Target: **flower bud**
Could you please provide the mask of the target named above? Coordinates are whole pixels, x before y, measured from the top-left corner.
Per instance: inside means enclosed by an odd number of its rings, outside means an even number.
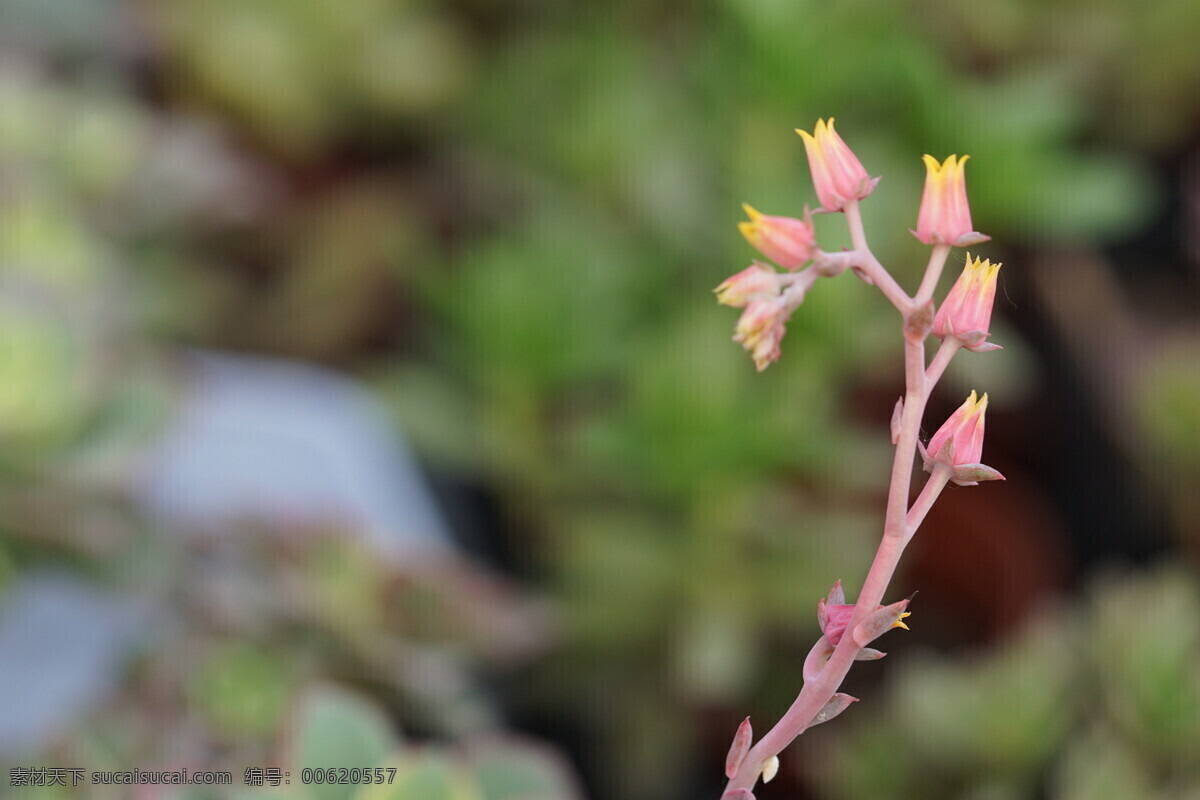
[[[879,180],[870,178],[860,162],[834,129],[834,121],[831,117],[827,124],[823,119],[817,122],[813,134],[797,129],[798,133],[804,140],[814,187],[823,210],[830,212],[841,211],[852,201],[864,198],[870,194]]]
[[[887,606],[880,607],[856,627],[853,634],[855,643],[861,648],[866,646],[888,630],[898,627],[908,630],[908,626],[902,620],[911,614],[905,610],[910,600],[906,599]]]
[[[818,620],[825,639],[835,648],[843,636],[854,614],[855,605],[842,603],[830,603],[825,597],[818,601]],[[871,640],[863,641],[858,640],[858,631],[877,617],[882,620],[894,611],[895,613],[880,633],[888,627],[908,628],[901,620],[905,617],[909,616],[899,604],[885,607],[881,606],[856,628],[856,643],[863,647]],[[883,656],[872,651],[872,654],[861,660],[872,660]],[[906,606],[908,600],[900,601]]]
[[[779,274],[769,266],[756,260],[752,265],[727,279],[714,289],[719,303],[734,307],[744,307],[754,298],[777,296],[780,292]]]
[[[964,269],[938,310],[933,323],[933,333],[942,339],[952,335],[962,341],[966,348],[976,352],[999,349],[998,345],[986,343],[997,282],[997,276],[1001,263],[992,264],[989,260],[972,259],[968,252]]]
[[[836,647],[840,641],[849,623],[855,608],[853,604],[829,604],[823,597],[818,603],[818,620],[821,626],[823,634],[830,644]]]
[[[765,255],[786,269],[793,270],[803,265],[813,257],[816,251],[815,234],[809,221],[787,217],[763,215],[747,203],[742,205],[751,220],[739,223],[739,228],[747,241]]]
[[[742,344],[744,348],[751,353],[758,371],[762,371],[780,356],[780,343],[786,331],[785,324],[789,312],[786,304],[781,298],[766,298],[760,297],[750,301],[737,323],[734,341]]]
[[[968,155],[958,160],[956,155],[950,155],[941,165],[929,154],[922,156],[928,171],[918,218],[917,228],[913,233],[922,243],[965,246],[985,241],[991,238],[973,230],[966,193],[964,167]]]
[[[988,400],[986,394],[979,400],[973,390],[966,402],[955,411],[930,440],[928,447],[921,448],[926,470],[931,472],[935,464],[943,464],[952,468],[951,480],[958,485],[970,486],[986,480],[1004,480],[1004,475],[980,462],[984,433],[984,416]]]
[[[932,460],[947,463],[951,466],[967,465],[979,462],[981,456],[985,426],[985,414],[989,396],[985,393],[981,398],[977,398],[977,393],[973,390],[968,398],[933,435],[926,450]],[[949,444],[948,459],[942,454]]]
[[[780,763],[777,756],[772,756],[763,763],[762,778],[764,784],[769,783],[777,774],[779,769]]]

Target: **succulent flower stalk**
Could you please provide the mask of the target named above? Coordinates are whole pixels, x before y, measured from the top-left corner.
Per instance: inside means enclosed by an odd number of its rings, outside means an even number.
[[[811,268],[783,273],[759,261],[728,279],[715,289],[720,303],[743,308],[734,339],[751,353],[760,371],[778,358],[785,324],[820,278],[834,279],[848,271],[877,288],[899,313],[904,360],[905,392],[893,409],[889,433],[895,448],[881,543],[854,604],[847,603],[840,580],[816,606],[821,632],[800,667],[804,687],[780,720],[754,743],[748,719],[740,726],[727,756],[724,800],[752,800],[755,783],[769,781],[778,770],[778,754],[807,729],[835,717],[856,700],[838,690],[854,662],[878,660],[886,654],[868,646],[892,627],[906,628],[909,600],[881,605],[902,554],[948,482],[967,485],[1004,478],[998,471],[981,463],[987,395],[972,394],[936,432],[925,449],[919,435],[930,394],[954,356],[964,348],[980,352],[998,347],[986,342],[1000,265],[971,258],[940,309],[935,308],[935,293],[951,248],[988,239],[973,229],[966,196],[963,159],[953,155],[941,163],[926,155],[927,175],[915,236],[933,247],[917,292],[910,295],[878,260],[867,243],[859,203],[877,184],[834,130],[832,119],[818,121],[813,133],[802,131],[815,189],[823,211],[843,211],[852,247],[833,254],[816,248],[807,210],[803,220],[763,215],[747,205],[749,220],[740,225],[749,242],[790,271],[811,260]],[[912,496],[913,465],[918,451],[930,476],[914,500]],[[926,343],[931,332],[944,340],[929,362]]]

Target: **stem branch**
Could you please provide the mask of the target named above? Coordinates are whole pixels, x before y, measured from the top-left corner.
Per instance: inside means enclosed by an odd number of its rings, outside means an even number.
[[[823,635],[810,653],[804,668],[805,684],[793,704],[774,727],[751,748],[725,791],[754,788],[765,761],[776,755],[806,729],[839,688],[860,649],[851,631],[879,606],[906,546],[950,478],[950,469],[938,464],[910,510],[909,501],[919,428],[929,394],[958,349],[958,340],[948,336],[927,369],[925,361],[924,342],[927,332],[912,333],[908,318],[930,300],[950,248],[936,245],[915,300],[908,296],[871,252],[865,238],[857,202],[852,202],[844,209],[854,249],[844,257],[869,277],[903,315],[904,347],[906,389],[892,469],[883,536],[860,593],[847,631],[822,667],[819,663],[828,645]]]

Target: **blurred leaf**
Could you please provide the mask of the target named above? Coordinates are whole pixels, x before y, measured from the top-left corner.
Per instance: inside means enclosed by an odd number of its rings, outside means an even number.
[[[1109,731],[1097,728],[1070,743],[1055,776],[1053,800],[1157,800],[1166,798],[1151,790],[1150,779],[1136,754]]]
[[[1193,667],[1200,656],[1200,591],[1193,576],[1181,570],[1164,566],[1152,573],[1119,582],[1114,575],[1097,582],[1094,589],[1096,601],[1091,634],[1095,662],[1108,705],[1124,733],[1147,750],[1172,760],[1200,750],[1200,678]]]
[[[260,735],[273,730],[295,687],[294,677],[281,655],[247,643],[231,642],[217,645],[208,652],[190,679],[190,692],[198,708],[216,724],[234,736]]]
[[[500,741],[472,748],[469,759],[482,790],[481,800],[579,800],[581,796],[562,760],[543,747]]]
[[[398,773],[394,783],[363,787],[351,795],[356,800],[481,800],[479,791],[467,773],[457,764],[441,756],[426,752],[416,756],[407,756],[400,760],[389,761],[386,766],[398,768]]]
[[[294,781],[302,768],[360,768],[382,766],[383,759],[397,747],[397,741],[388,722],[374,706],[350,692],[331,686],[316,686],[307,691],[300,702],[292,728],[296,737],[291,746],[290,763]],[[326,783],[308,786],[310,795],[317,800],[346,800],[356,794],[353,786]]]

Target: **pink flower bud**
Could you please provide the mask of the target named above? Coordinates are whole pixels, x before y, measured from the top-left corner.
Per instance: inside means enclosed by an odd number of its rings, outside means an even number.
[[[823,598],[819,603],[818,618],[824,620],[822,627],[823,634],[830,645],[837,646],[844,634],[854,612],[855,606],[847,604],[832,605],[826,603]],[[886,617],[894,610],[896,615],[893,619],[889,619],[884,629],[891,627],[899,627],[907,629],[907,625],[901,621],[905,617],[909,616],[901,606],[897,611],[891,606],[887,607],[882,606],[868,618],[867,623],[874,619],[876,615],[882,614],[880,621]],[[871,654],[871,659],[883,656]],[[862,646],[869,642],[861,642]]]
[[[969,156],[958,159],[956,155],[951,155],[941,165],[931,156],[927,154],[922,157],[928,170],[915,235],[922,243],[965,246],[985,241],[991,238],[973,230],[965,187],[964,165]]]
[[[830,645],[836,647],[843,636],[853,616],[856,606],[845,602],[844,595],[840,580],[835,583],[828,596],[819,600],[817,606],[817,617],[824,637]],[[877,617],[881,620],[893,611],[895,612],[887,626],[908,628],[901,620],[910,615],[904,612],[908,600],[887,607],[881,606],[867,618],[867,623]],[[866,660],[884,657],[882,653],[873,650]],[[863,646],[869,642],[860,642]]]
[[[980,400],[973,390],[967,400],[960,406],[931,438],[925,453],[928,469],[931,462],[945,463],[952,467],[962,467],[979,464],[982,450],[985,426],[985,414],[988,401],[987,393]]]
[[[763,262],[755,261],[752,265],[722,282],[714,291],[719,303],[734,307],[745,307],[751,300],[761,297],[771,297],[779,295],[780,291],[779,273]]]
[[[742,205],[751,220],[739,223],[739,229],[751,245],[786,269],[794,270],[809,261],[816,252],[815,234],[809,221],[786,217],[763,215],[747,203]]]
[[[855,608],[853,604],[829,604],[823,597],[818,603],[818,620],[821,625],[823,634],[830,644],[836,647],[840,641],[849,623]]]
[[[786,304],[781,298],[766,298],[760,297],[750,301],[738,322],[733,340],[740,343],[752,355],[758,371],[762,371],[780,356],[780,343],[786,331],[785,324],[789,312]]]
[[[978,352],[999,349],[998,345],[986,342],[997,282],[999,263],[993,264],[988,260],[972,259],[968,252],[965,267],[936,314],[933,325],[933,332],[940,338],[951,336],[958,338],[968,349]]]
[[[813,134],[797,129],[798,133],[804,140],[814,187],[823,210],[830,212],[840,211],[852,201],[864,198],[870,194],[879,180],[870,178],[857,158],[836,132],[832,118],[826,123],[823,119],[817,122]]]
[[[889,629],[898,627],[908,630],[908,625],[902,621],[911,614],[905,610],[910,600],[906,599],[887,606],[881,606],[856,627],[853,634],[855,643],[861,648],[869,644]]]

